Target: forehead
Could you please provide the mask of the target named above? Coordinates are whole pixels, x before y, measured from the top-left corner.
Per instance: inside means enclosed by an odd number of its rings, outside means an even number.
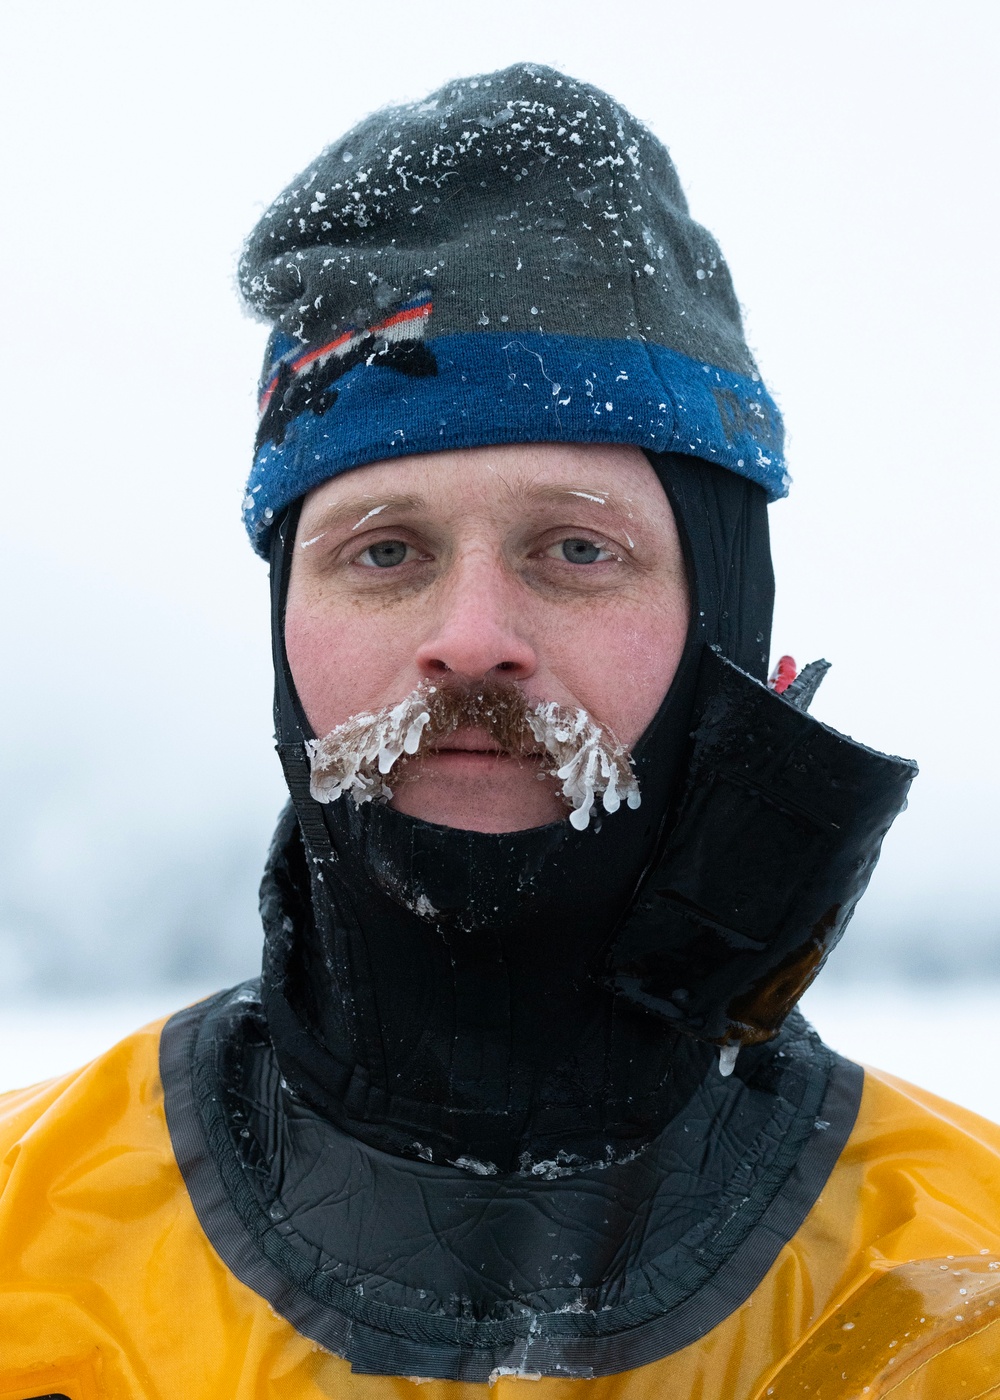
[[[670,513],[665,494],[646,456],[637,448],[621,444],[511,444],[416,455],[357,468],[322,483],[305,496],[302,523],[329,522],[355,515],[368,521],[388,511],[427,511],[463,515],[481,510],[506,515],[534,510],[556,501],[575,502],[622,512],[629,516]]]

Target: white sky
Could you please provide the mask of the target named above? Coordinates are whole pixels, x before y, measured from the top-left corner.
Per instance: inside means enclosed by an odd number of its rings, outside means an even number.
[[[154,861],[165,844],[231,828],[262,847],[282,790],[270,742],[265,570],[243,538],[238,505],[250,455],[263,328],[242,317],[232,285],[236,251],[263,207],[320,148],[378,104],[421,96],[450,77],[527,59],[551,64],[612,91],[670,146],[696,216],[716,233],[731,265],[762,371],[787,416],[793,495],[771,511],[779,592],[774,648],[835,663],[814,712],[863,741],[917,758],[924,768],[868,899],[884,919],[993,918],[1000,881],[996,852],[997,532],[997,69],[1000,8],[993,3],[767,0],[696,3],[511,0],[501,6],[419,0],[135,4],[116,0],[36,0],[5,12],[0,78],[3,135],[3,533],[4,650],[13,663],[0,700],[0,771],[13,804],[0,828],[8,866],[42,873],[52,919],[69,892],[101,883],[93,866]]]

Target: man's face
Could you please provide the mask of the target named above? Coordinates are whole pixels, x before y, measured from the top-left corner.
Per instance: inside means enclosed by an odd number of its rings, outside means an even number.
[[[321,736],[357,713],[395,704],[422,682],[460,688],[495,682],[516,684],[529,704],[551,700],[572,711],[581,708],[630,747],[653,719],[675,675],[688,629],[688,592],[683,558],[673,513],[656,475],[640,450],[630,446],[519,444],[442,452],[364,466],[324,483],[307,495],[298,523],[286,608],[285,641],[292,676],[313,732]],[[538,759],[503,752],[485,730],[465,726],[402,767],[390,805],[411,816],[453,828],[496,833],[532,828],[567,816],[556,781],[542,777]]]

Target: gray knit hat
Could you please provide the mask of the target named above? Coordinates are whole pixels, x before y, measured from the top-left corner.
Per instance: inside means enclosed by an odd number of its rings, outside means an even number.
[[[423,102],[378,111],[321,154],[268,209],[246,243],[239,269],[241,291],[252,309],[274,326],[264,366],[255,459],[244,502],[245,523],[258,551],[266,553],[270,524],[284,507],[327,478],[372,461],[449,448],[524,441],[627,443],[709,459],[762,485],[772,499],[786,493],[782,422],[749,354],[727,266],[712,236],[691,219],[670,156],[650,132],[606,94],[542,66],[521,64],[495,74],[454,81]]]

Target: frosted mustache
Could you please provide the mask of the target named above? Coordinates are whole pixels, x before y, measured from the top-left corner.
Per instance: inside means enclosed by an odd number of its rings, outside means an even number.
[[[423,684],[393,707],[352,717],[320,739],[305,741],[311,772],[310,792],[317,801],[326,804],[349,792],[358,806],[374,799],[388,800],[393,794],[385,779],[400,758],[413,755],[463,726],[485,728],[506,753],[548,756],[554,765],[546,772],[561,783],[562,796],[570,810],[569,821],[578,831],[586,829],[597,797],[608,814],[617,811],[623,801],[633,810],[641,804],[639,789],[627,749],[593,721],[585,710],[569,711],[550,701],[529,706],[516,687],[486,687],[472,692]]]

